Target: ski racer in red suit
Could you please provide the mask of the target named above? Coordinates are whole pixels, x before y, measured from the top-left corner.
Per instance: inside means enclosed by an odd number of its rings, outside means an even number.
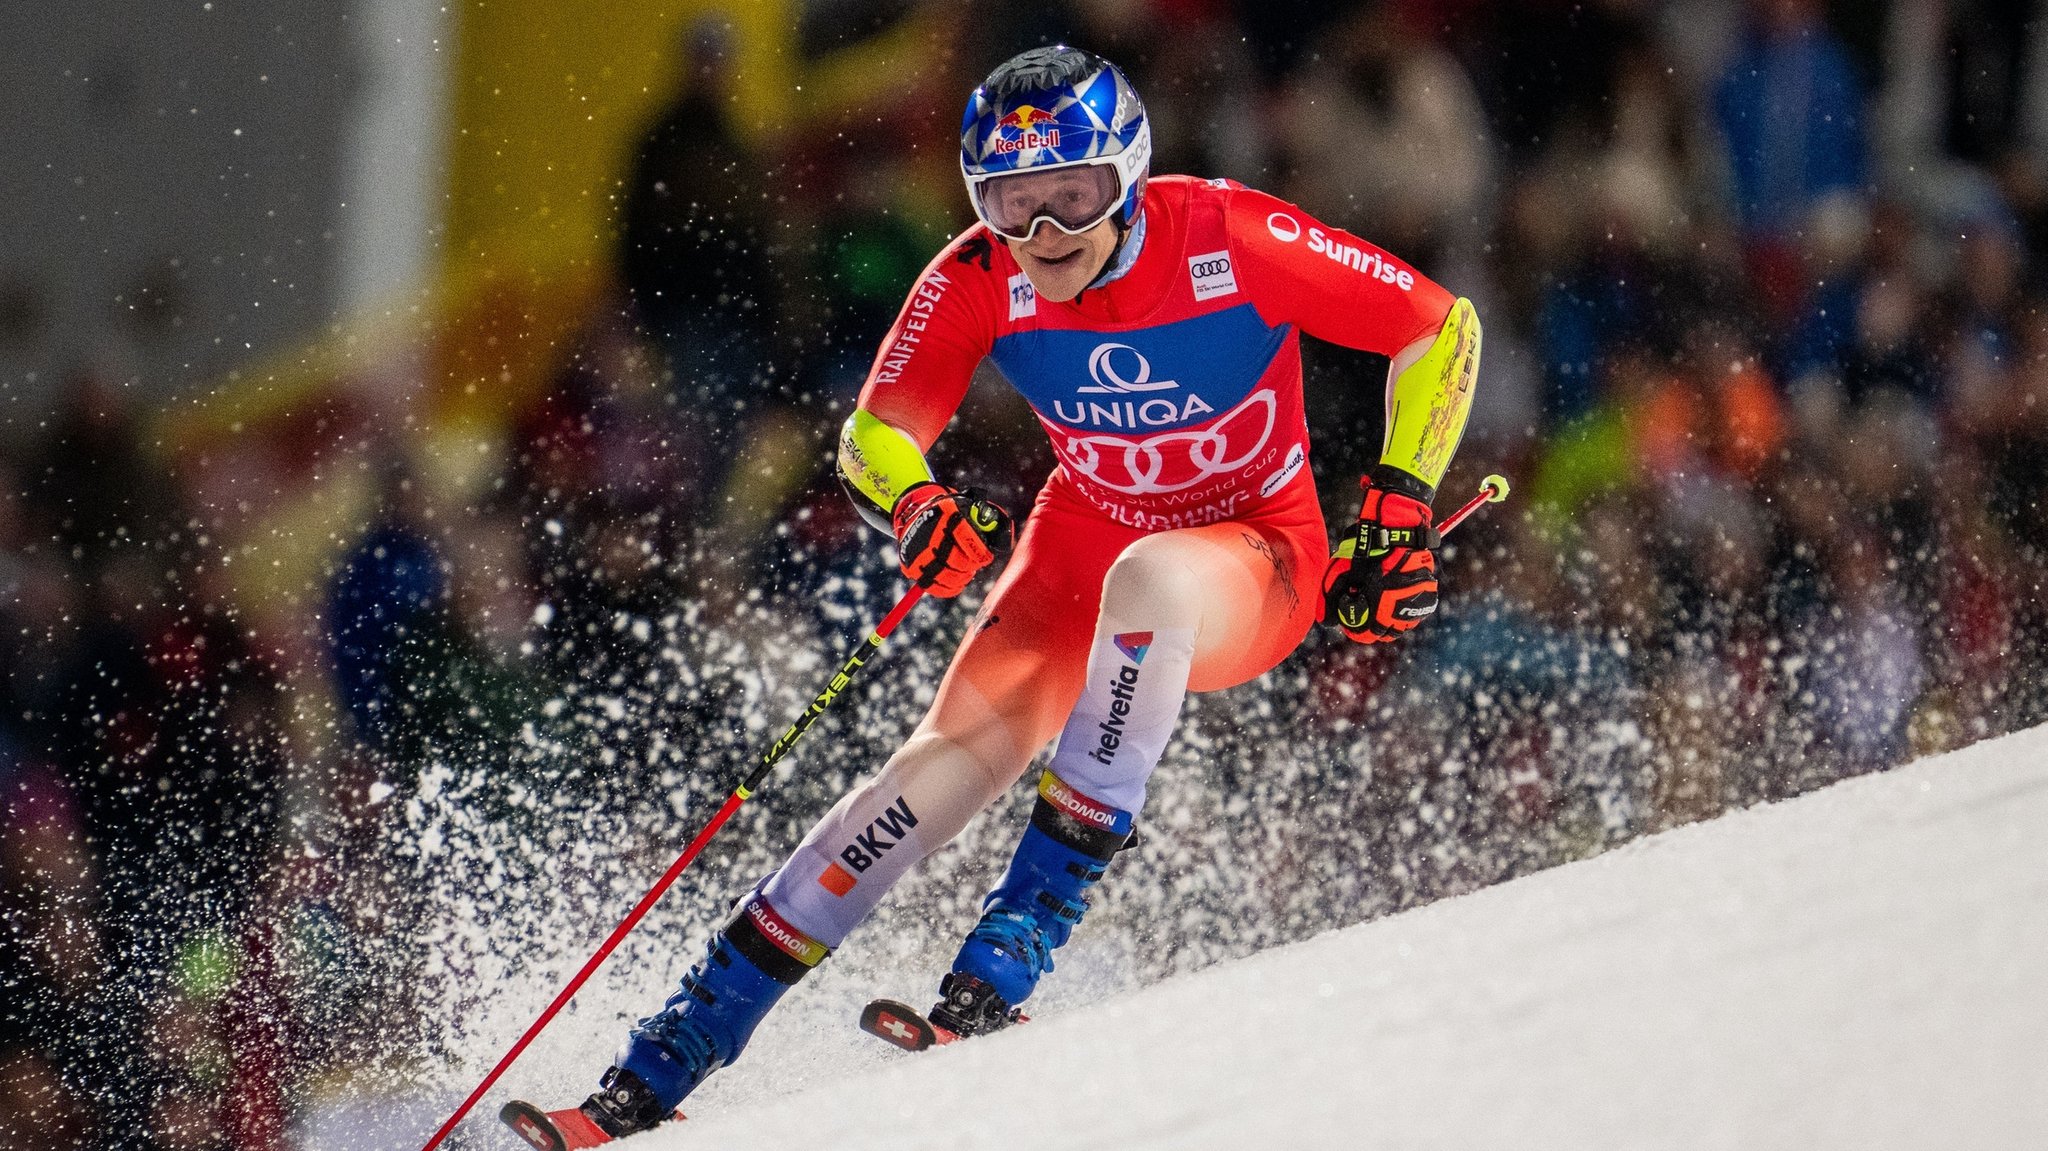
[[[963,132],[963,167],[979,219],[925,269],[882,347],[840,443],[841,479],[865,515],[897,537],[903,572],[938,596],[955,596],[1010,543],[1008,514],[933,475],[924,457],[960,404],[977,365],[988,357],[1035,410],[1059,458],[920,727],[878,773],[847,794],[745,900],[661,1012],[639,1023],[598,1091],[578,1109],[553,1113],[544,1148],[579,1146],[660,1123],[710,1071],[734,1059],[773,1002],[840,943],[909,867],[946,843],[1051,745],[1034,813],[1011,863],[944,979],[929,1023],[959,1036],[1007,1025],[1085,912],[1086,894],[1127,840],[1186,693],[1239,685],[1277,665],[1321,618],[1361,643],[1393,639],[1433,613],[1438,598],[1430,501],[1458,443],[1472,400],[1482,334],[1472,308],[1391,255],[1279,200],[1228,181],[1149,175],[1150,132],[1135,92],[1107,61],[1064,46],[1026,52],[997,69],[971,99]],[[1392,357],[1383,459],[1363,481],[1364,505],[1332,556],[1308,467],[1299,344],[1301,334]]]

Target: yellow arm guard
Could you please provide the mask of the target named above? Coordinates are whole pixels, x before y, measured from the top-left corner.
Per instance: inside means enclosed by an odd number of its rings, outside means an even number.
[[[865,410],[857,408],[842,427],[838,456],[839,477],[846,493],[865,520],[893,536],[891,517],[897,499],[914,484],[934,480],[921,448],[908,436]]]
[[[1454,305],[1429,350],[1392,380],[1388,396],[1387,430],[1378,474],[1393,469],[1420,482],[1427,490],[1417,498],[1431,499],[1460,441],[1473,402],[1481,350],[1481,326],[1470,300],[1459,298]]]

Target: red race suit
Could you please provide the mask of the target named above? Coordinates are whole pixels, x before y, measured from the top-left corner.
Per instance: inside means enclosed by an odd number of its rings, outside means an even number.
[[[1144,198],[1145,233],[1140,254],[1125,276],[1065,304],[1040,300],[1007,248],[978,224],[954,241],[926,269],[881,349],[858,403],[928,449],[961,403],[976,366],[987,356],[1032,407],[1050,437],[1060,464],[1049,482],[1114,522],[1144,531],[1197,526],[1254,513],[1278,501],[1310,499],[1299,340],[1302,331],[1335,344],[1390,356],[1438,329],[1454,302],[1451,294],[1383,250],[1317,221],[1281,200],[1227,181],[1164,176],[1151,180]]]

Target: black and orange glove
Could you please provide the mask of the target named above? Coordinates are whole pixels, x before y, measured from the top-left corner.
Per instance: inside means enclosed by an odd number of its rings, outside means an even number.
[[[1356,528],[1339,542],[1323,580],[1324,597],[1318,620],[1338,626],[1349,639],[1364,643],[1388,642],[1407,632],[1437,610],[1439,588],[1434,550],[1440,542],[1428,503],[1416,495],[1382,486],[1369,476],[1361,482],[1366,493]]]
[[[891,517],[905,576],[938,598],[952,598],[960,593],[975,575],[1012,546],[1015,530],[1009,513],[971,490],[956,490],[934,481],[925,481],[912,486],[898,498]]]

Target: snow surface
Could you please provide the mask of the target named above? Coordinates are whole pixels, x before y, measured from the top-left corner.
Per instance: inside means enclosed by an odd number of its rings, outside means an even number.
[[[1802,797],[1659,835],[1580,863],[1039,1017],[1029,1025],[950,1049],[902,1057],[863,1037],[830,1043],[812,1060],[766,1067],[761,1043],[723,1077],[752,1073],[744,1098],[700,1096],[698,1118],[624,1142],[631,1151],[780,1146],[834,1148],[1244,1148],[1294,1145],[1391,1148],[2001,1148],[2048,1147],[2048,728],[2038,728]],[[854,1027],[844,1003],[806,1005],[802,988],[784,1008],[798,1034]]]

